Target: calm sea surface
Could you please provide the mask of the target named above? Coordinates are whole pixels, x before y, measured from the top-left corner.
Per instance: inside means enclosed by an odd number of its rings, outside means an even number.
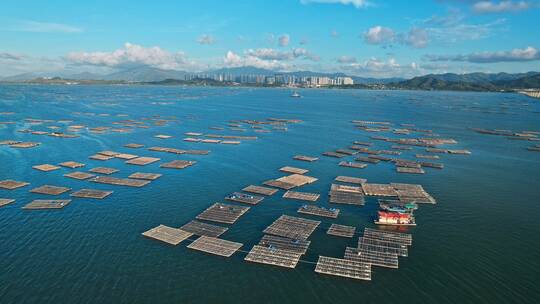
[[[0,121],[16,123],[0,125],[0,140],[39,141],[43,144],[35,149],[16,149],[0,145],[0,178],[26,181],[32,185],[11,191],[0,189],[0,198],[13,198],[17,201],[0,209],[0,303],[401,303],[540,303],[540,153],[527,151],[526,147],[537,143],[475,133],[469,127],[497,129],[540,131],[540,102],[515,94],[345,90],[304,90],[301,99],[290,98],[291,91],[278,89],[197,88],[136,86],[15,86],[0,86],[0,112],[16,112],[11,115],[0,115]],[[376,183],[402,182],[420,184],[439,202],[435,205],[422,205],[416,214],[418,226],[407,231],[413,234],[413,243],[407,258],[400,258],[399,270],[373,267],[372,282],[360,281],[316,274],[312,263],[301,263],[293,270],[244,262],[245,253],[239,251],[230,258],[217,257],[186,248],[188,241],[172,246],[144,238],[140,233],[160,224],[178,227],[188,222],[214,202],[222,201],[225,195],[282,175],[277,169],[286,165],[306,168],[318,181],[298,190],[321,193],[321,199],[315,204],[328,207],[327,194],[334,178],[339,175],[362,177]],[[353,119],[410,123],[459,142],[451,148],[472,150],[472,155],[440,155],[444,170],[427,169],[424,175],[398,174],[390,164],[382,163],[363,169],[339,168],[337,159],[322,156],[318,162],[308,163],[291,160],[297,154],[320,156],[321,152],[348,147],[354,140],[367,141],[370,135],[384,135],[356,130],[351,123]],[[316,262],[319,255],[342,257],[346,246],[354,246],[357,240],[326,236],[326,229],[332,222],[364,228],[373,227],[372,218],[377,209],[376,198],[368,198],[364,207],[331,205],[342,209],[338,220],[322,219],[321,227],[310,237],[312,243],[304,261]],[[237,221],[221,238],[243,243],[243,250],[248,250],[262,238],[262,230],[282,214],[295,215],[301,202],[281,199],[282,191],[258,204]],[[46,163],[55,164],[71,160],[86,163],[86,168],[105,166],[120,169],[114,176],[124,177],[136,171],[162,173],[163,177],[142,188],[103,185],[66,178],[61,175],[74,170],[65,168],[47,173],[34,170],[31,166]],[[179,121],[130,132],[97,134],[82,130],[79,138],[65,139],[16,132],[23,129],[51,131],[50,126],[66,127],[67,123],[52,122],[32,125],[24,119],[72,120],[74,125],[119,127],[111,123],[124,119],[138,119],[154,116],[166,117],[175,116]],[[46,184],[74,188],[114,189],[114,194],[104,200],[75,199],[65,209],[49,211],[25,211],[20,208],[32,200],[51,197],[29,193],[31,189]],[[197,165],[183,170],[161,169],[157,163],[142,167],[127,165],[118,159],[101,162],[87,158],[102,149],[162,158],[162,162],[176,159],[197,160]],[[302,123],[290,124],[287,132],[256,133],[251,130],[240,132],[227,129],[228,120],[249,119],[263,120],[270,117],[302,119]],[[185,132],[259,136],[257,141],[245,141],[237,146],[183,142]],[[184,149],[210,149],[210,155],[176,155],[122,147],[131,142]],[[411,159],[423,149],[416,148],[400,157]],[[389,149],[391,143],[375,142],[374,148]],[[153,138],[159,134],[172,135],[170,139]],[[226,127],[224,131],[209,130],[214,126]]]

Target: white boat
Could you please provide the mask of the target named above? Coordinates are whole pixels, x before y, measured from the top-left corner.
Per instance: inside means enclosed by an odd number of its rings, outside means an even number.
[[[303,97],[296,91],[294,91],[291,96],[291,97],[298,98]]]

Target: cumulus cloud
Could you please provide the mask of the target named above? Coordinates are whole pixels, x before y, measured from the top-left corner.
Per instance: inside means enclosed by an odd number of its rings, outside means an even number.
[[[531,4],[525,1],[498,1],[500,2],[492,1],[479,1],[474,3],[472,7],[473,11],[480,13],[493,13],[510,12],[514,12],[526,10],[530,8]]]
[[[330,4],[334,4],[351,5],[357,8],[364,8],[372,5],[371,3],[365,0],[301,0],[299,1],[303,4],[317,3]]]
[[[283,47],[288,46],[289,42],[290,42],[290,38],[288,34],[282,34],[278,39],[278,41],[279,45]]]
[[[242,56],[235,53],[231,51],[228,51],[223,59],[224,66],[229,67],[234,67],[251,66],[259,68],[270,69],[283,69],[287,67],[287,64],[279,60],[264,60],[254,56]]]
[[[540,52],[535,48],[530,46],[522,49],[517,48],[509,51],[487,52],[481,52],[469,54],[447,55],[426,55],[425,59],[433,62],[440,61],[470,62],[473,63],[487,63],[510,62],[531,61],[540,60]]]
[[[423,48],[427,46],[429,40],[427,31],[425,29],[414,27],[406,34],[402,37],[402,42],[413,47],[418,48]]]
[[[390,28],[379,26],[374,26],[366,31],[363,35],[365,43],[376,45],[380,45],[384,47],[390,46],[395,43],[398,44],[408,45],[417,48],[421,48],[426,47],[429,41],[427,32],[424,28],[413,27],[409,32],[405,33],[397,33]]]
[[[24,56],[11,53],[3,52],[1,53],[0,54],[0,60],[11,60],[16,61],[20,60],[24,58]]]
[[[210,45],[214,43],[215,42],[215,38],[212,35],[204,34],[197,39],[197,41],[199,44]]]
[[[393,43],[395,38],[395,34],[393,30],[389,28],[380,26],[374,26],[369,29],[365,32],[363,36],[366,43],[377,45],[387,45]]]
[[[261,48],[257,49],[247,49],[242,56],[231,51],[228,51],[224,58],[224,65],[229,67],[248,66],[253,66],[263,68],[274,69],[278,68],[281,69],[290,67],[292,61],[297,60],[319,61],[321,59],[304,48],[295,48],[288,51],[281,51],[270,48]]]
[[[188,60],[186,54],[182,52],[171,53],[156,46],[152,47],[145,47],[138,45],[129,43],[125,43],[124,47],[111,52],[77,52],[69,53],[66,57],[67,60],[75,64],[101,66],[116,68],[131,66],[149,66],[164,69],[187,69],[194,66],[194,62]]]
[[[337,58],[337,62],[342,64],[355,63],[357,62],[357,59],[355,57],[349,56],[341,56]]]
[[[376,77],[408,77],[418,75],[420,71],[418,64],[414,62],[407,64],[403,65],[398,63],[394,58],[390,58],[385,61],[375,57],[373,57],[368,59],[363,62],[347,64],[342,66],[342,69],[347,70],[353,73],[358,74],[365,76]]]

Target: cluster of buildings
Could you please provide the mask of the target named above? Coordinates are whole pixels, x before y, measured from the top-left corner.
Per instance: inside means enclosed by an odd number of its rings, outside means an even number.
[[[350,85],[354,84],[353,78],[344,76],[342,77],[314,76],[298,76],[290,74],[277,74],[271,75],[249,74],[242,75],[224,74],[213,74],[201,73],[199,74],[189,74],[185,76],[185,80],[206,79],[211,79],[220,82],[227,82],[243,84],[252,84],[259,85],[280,86],[307,87],[345,86]]]

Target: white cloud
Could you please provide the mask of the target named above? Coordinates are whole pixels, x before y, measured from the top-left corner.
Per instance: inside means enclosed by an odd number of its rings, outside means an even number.
[[[351,5],[357,8],[364,8],[372,5],[371,3],[365,0],[301,0],[299,1],[303,4],[317,3],[330,4],[334,4]]]
[[[529,2],[523,1],[502,1],[498,2],[494,1],[480,1],[473,4],[472,8],[474,12],[481,13],[492,13],[511,12],[515,12],[529,9],[531,6]]]
[[[210,45],[214,43],[215,42],[215,38],[211,35],[207,34],[202,34],[197,40],[197,41],[199,44]]]
[[[288,45],[290,41],[290,36],[287,34],[282,34],[278,39],[278,41],[279,45],[283,47],[288,46]]]
[[[356,63],[357,61],[358,60],[354,57],[350,56],[341,56],[337,58],[337,62],[343,64],[352,63]]]
[[[11,53],[4,52],[0,53],[0,60],[8,60],[17,61],[22,59],[25,57],[22,55],[20,55],[12,53]]]
[[[71,25],[58,23],[44,22],[37,21],[31,20],[17,20],[15,24],[7,28],[8,30],[13,31],[27,32],[46,33],[77,33],[84,32],[82,28]]]
[[[522,49],[514,49],[509,51],[487,52],[482,52],[469,54],[447,55],[426,55],[425,59],[432,62],[443,61],[468,62],[475,63],[487,63],[508,62],[531,61],[540,60],[540,51],[533,47],[530,46]]]
[[[164,69],[172,69],[172,70],[193,68],[196,64],[188,60],[186,55],[182,52],[171,53],[156,46],[147,48],[139,45],[129,43],[125,43],[124,47],[111,52],[77,52],[69,53],[66,57],[67,60],[75,64],[113,67],[111,68],[130,66],[149,66]]]
[[[395,34],[393,30],[389,28],[380,26],[375,26],[367,30],[363,36],[366,43],[377,45],[387,45],[392,44],[395,38]]]
[[[231,51],[228,51],[223,60],[224,65],[228,67],[251,66],[269,69],[285,69],[294,66],[294,62],[300,60],[305,60],[315,62],[321,59],[304,48],[295,48],[288,51],[281,51],[269,48],[262,48],[258,49],[247,49],[242,56]]]
[[[393,57],[386,60],[386,61],[373,57],[360,63],[353,63],[341,66],[341,68],[355,74],[370,77],[408,77],[415,76],[421,73],[421,70],[415,62],[403,65],[398,63]]]
[[[421,28],[413,27],[402,39],[402,43],[404,43],[413,47],[418,48],[422,48],[426,47],[429,41],[428,34],[426,30]]]
[[[223,63],[225,67],[236,67],[251,66],[259,68],[270,69],[283,69],[287,67],[287,64],[279,60],[264,60],[254,56],[242,56],[235,53],[231,51],[228,51],[223,59]]]

